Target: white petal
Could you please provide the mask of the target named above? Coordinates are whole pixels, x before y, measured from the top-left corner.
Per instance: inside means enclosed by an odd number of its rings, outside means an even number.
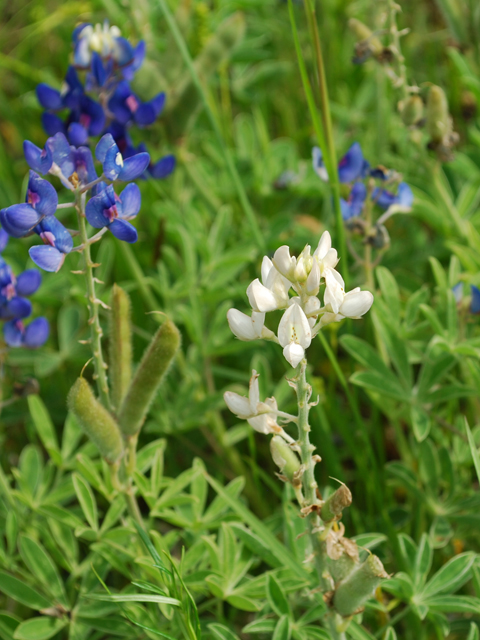
[[[327,251],[327,252],[322,261],[324,269],[329,268],[334,269],[337,264],[338,264],[339,260],[338,255],[336,249],[332,248]]]
[[[258,413],[258,409],[257,407],[259,403],[259,385],[258,380],[259,374],[254,370],[252,370],[252,375],[250,379],[249,386],[249,401],[251,409],[251,415],[254,415]]]
[[[226,404],[230,411],[242,419],[248,419],[252,414],[249,400],[247,398],[233,392],[228,391],[224,393],[224,399]]]
[[[255,311],[264,312],[276,310],[278,307],[277,301],[272,291],[260,283],[259,279],[255,279],[249,286],[247,289],[247,296],[252,307]]]
[[[278,329],[278,337],[280,345],[284,347],[291,343],[295,343],[300,345],[306,349],[311,343],[311,330],[306,315],[298,304],[292,304],[285,312],[280,322]]]
[[[251,321],[253,328],[254,333],[256,337],[260,338],[264,329],[265,313],[260,312],[252,311]]]
[[[332,246],[331,237],[329,232],[325,231],[322,235],[316,250],[315,249],[314,255],[318,257],[321,261],[325,257],[327,253]]]
[[[304,311],[306,315],[312,314],[318,311],[319,311],[321,304],[320,306],[320,301],[317,297],[313,296],[310,296],[307,300],[304,305]]]
[[[324,295],[324,305],[330,307],[333,313],[338,313],[340,307],[343,302],[345,295],[343,281],[340,277],[340,282],[336,275],[340,276],[334,270],[327,270],[325,274],[326,289]]]
[[[271,421],[267,413],[262,415],[256,416],[248,419],[248,422],[253,429],[259,433],[268,434],[272,432],[271,425],[270,427]]]
[[[284,276],[288,278],[292,277],[293,269],[295,268],[296,260],[295,258],[290,256],[290,251],[288,245],[284,245],[277,249],[273,257],[273,263],[277,270]]]
[[[286,345],[283,351],[284,356],[294,369],[295,369],[304,357],[305,353],[304,349],[301,345],[294,343]]]
[[[245,314],[236,309],[230,309],[227,313],[227,319],[231,330],[237,338],[244,341],[248,341],[256,339],[259,337],[258,331],[259,321],[259,317],[255,318],[256,325],[253,324],[253,313],[251,318]],[[261,327],[260,328],[260,335],[261,333]],[[261,314],[257,314],[258,317]],[[264,318],[264,314],[262,314]],[[263,320],[262,325],[263,327]]]
[[[343,303],[339,309],[339,313],[346,317],[357,318],[365,314],[372,306],[374,298],[371,292],[367,291],[355,291],[355,290],[346,294]]]
[[[317,260],[314,260],[312,267],[307,279],[306,284],[306,290],[309,295],[315,295],[318,293],[320,284],[320,276],[321,278],[320,269]]]
[[[273,263],[272,262],[268,256],[264,256],[262,263],[261,269],[261,273],[262,283],[266,286],[268,286],[267,281],[270,272],[273,267]]]

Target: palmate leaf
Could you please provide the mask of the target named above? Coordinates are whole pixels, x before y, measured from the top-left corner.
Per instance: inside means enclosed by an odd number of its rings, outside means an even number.
[[[475,560],[475,555],[469,551],[455,556],[451,559],[433,576],[424,589],[421,595],[422,601],[435,595],[447,592],[452,593],[459,589],[470,577],[472,566]]]
[[[0,571],[0,591],[6,595],[32,609],[39,610],[50,607],[53,603],[51,602],[37,591],[24,583],[20,580],[4,572]]]
[[[218,623],[213,623],[208,625],[208,629],[211,631],[212,635],[215,640],[239,640],[239,637],[229,629],[223,625]]]
[[[15,640],[47,640],[51,638],[68,625],[68,620],[43,616],[41,617],[35,617],[23,622],[17,627],[13,636]]]
[[[290,607],[287,598],[281,585],[277,580],[274,575],[268,573],[267,580],[267,598],[270,605],[274,612],[280,616],[285,615],[290,616]]]

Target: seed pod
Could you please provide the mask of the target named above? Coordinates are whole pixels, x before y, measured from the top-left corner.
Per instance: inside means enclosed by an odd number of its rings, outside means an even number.
[[[131,305],[129,296],[122,288],[114,284],[112,291],[110,307],[110,343],[109,343],[111,395],[112,403],[114,407],[119,408],[126,393],[131,380],[132,370],[132,347],[131,332],[130,309]]]
[[[355,49],[368,50],[370,54],[376,57],[381,56],[384,50],[384,47],[381,41],[373,33],[370,28],[360,21],[354,18],[350,18],[348,25],[358,40],[358,43]]]
[[[424,107],[422,99],[419,95],[414,94],[409,96],[403,103],[401,111],[401,116],[404,124],[408,126],[412,126],[416,124],[422,120]]]
[[[447,99],[444,91],[438,86],[432,85],[429,91],[427,100],[426,121],[427,130],[432,143],[441,143],[444,139],[452,130],[451,119],[449,112]]]
[[[110,463],[116,462],[123,455],[123,440],[116,421],[104,406],[96,399],[90,386],[84,378],[80,377],[71,388],[67,400],[68,406],[77,419],[81,427],[98,448],[102,456]]]
[[[321,508],[321,517],[324,522],[330,522],[342,514],[343,509],[351,505],[352,501],[352,494],[346,485],[341,485],[325,502]]]
[[[281,473],[293,484],[298,482],[296,475],[300,468],[301,463],[298,457],[292,449],[281,436],[274,436],[270,442],[270,447],[272,458],[275,463],[279,468]]]
[[[335,583],[337,583],[346,578],[358,567],[359,562],[350,556],[344,553],[338,559],[334,560],[329,559],[328,564],[329,570]]]
[[[385,571],[382,562],[373,554],[368,557],[366,561],[360,565],[338,584],[333,599],[333,605],[337,612],[344,617],[349,617],[361,611],[365,603],[379,584],[385,579],[389,577]]]
[[[146,417],[148,409],[155,396],[156,392],[174,357],[180,345],[180,334],[177,328],[172,322],[167,320],[158,330],[146,351],[131,383],[125,398],[118,413],[120,429],[127,436],[135,435],[141,428]]]

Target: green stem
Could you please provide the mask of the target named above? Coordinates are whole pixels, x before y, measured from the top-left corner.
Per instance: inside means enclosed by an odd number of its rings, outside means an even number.
[[[111,412],[111,406],[109,392],[108,381],[106,373],[107,365],[104,360],[102,348],[102,338],[103,334],[98,311],[100,304],[95,291],[95,282],[93,271],[95,265],[92,261],[91,256],[89,240],[86,229],[85,206],[85,197],[78,193],[76,195],[76,206],[78,221],[81,243],[83,244],[84,270],[87,293],[88,306],[90,313],[89,323],[91,328],[91,342],[98,392],[103,405]]]
[[[393,0],[388,0],[389,24],[389,29],[392,41],[394,58],[395,58],[397,69],[397,75],[400,81],[398,85],[400,89],[403,99],[405,99],[409,96],[405,59],[401,51],[400,38],[396,19],[398,11],[401,10],[400,6]]]
[[[371,291],[374,291],[374,284],[372,260],[372,246],[368,240],[368,235],[364,247],[364,261],[365,283],[366,287]],[[364,214],[366,224],[367,234],[370,232],[372,224],[372,198],[371,200],[372,190],[369,184],[367,196],[365,201]]]
[[[315,448],[310,442],[309,436],[311,429],[309,422],[311,387],[306,380],[306,374],[307,360],[301,361],[299,374],[296,379],[296,390],[298,406],[298,429],[299,435],[298,442],[302,464],[305,469],[302,480],[304,493],[298,492],[297,499],[302,499],[301,506],[305,509],[320,504],[317,495],[317,483],[315,479],[315,462],[312,455]],[[314,509],[307,515],[309,531],[314,554],[317,573],[324,594],[331,591],[333,585],[330,577],[326,569],[326,553],[325,542],[320,537],[322,526],[318,511]],[[337,632],[337,614],[331,612],[326,616],[326,620],[332,640],[345,640],[344,632]]]
[[[203,87],[184,39],[180,31],[173,15],[168,6],[167,0],[158,0],[167,23],[172,35],[175,40],[181,55],[191,75],[194,84],[202,100],[206,113],[224,156],[225,161],[236,189],[238,197],[254,236],[256,242],[261,252],[265,252],[265,241],[254,212],[251,206],[229,149],[226,145],[220,128],[210,106],[207,95]]]
[[[348,263],[348,256],[346,248],[346,241],[340,201],[340,186],[337,165],[337,159],[335,147],[327,81],[326,76],[319,30],[316,17],[315,0],[304,0],[305,9],[310,33],[313,43],[317,69],[318,88],[320,97],[321,110],[326,147],[326,155],[329,159],[328,163],[330,167],[329,176],[329,181],[331,186],[337,227],[336,231],[338,244],[341,256],[345,256],[344,259],[347,267]],[[348,267],[344,270],[345,283],[348,284]]]

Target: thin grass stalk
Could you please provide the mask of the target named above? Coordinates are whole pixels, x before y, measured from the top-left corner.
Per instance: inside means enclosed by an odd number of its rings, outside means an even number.
[[[205,90],[198,75],[184,39],[180,31],[173,15],[168,6],[166,0],[158,0],[158,1],[173,37],[175,40],[184,61],[191,75],[194,84],[202,100],[206,113],[224,156],[226,164],[234,184],[242,207],[252,231],[254,238],[259,250],[263,253],[265,252],[265,241],[254,212],[242,183],[231,154],[225,142],[219,125],[213,113]]]

